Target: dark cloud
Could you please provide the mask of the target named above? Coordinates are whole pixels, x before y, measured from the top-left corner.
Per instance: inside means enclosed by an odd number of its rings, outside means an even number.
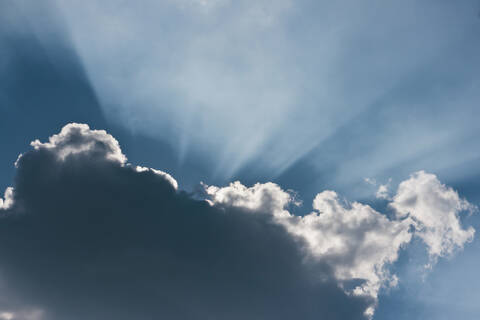
[[[141,171],[111,156],[117,152],[114,139],[100,131],[83,137],[80,127],[72,127],[47,144],[35,143],[34,149],[24,154],[17,163],[12,207],[1,210],[0,233],[1,308],[18,319],[50,319],[55,320],[102,319],[361,319],[370,302],[364,298],[348,296],[340,289],[326,265],[303,262],[302,244],[292,238],[283,227],[271,222],[269,215],[247,213],[240,208],[211,206],[206,202],[193,199],[189,194],[176,190],[166,177],[151,170]],[[110,137],[114,142],[105,140],[105,136]]]

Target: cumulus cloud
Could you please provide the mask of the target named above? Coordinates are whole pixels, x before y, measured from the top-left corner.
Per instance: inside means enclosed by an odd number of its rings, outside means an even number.
[[[243,186],[238,181],[224,188],[208,187],[207,192],[215,204],[244,207],[255,212],[265,212],[272,215],[274,222],[285,227],[288,232],[295,237],[299,238],[307,244],[305,259],[325,263],[331,268],[339,286],[343,288],[346,293],[369,298],[372,304],[365,310],[367,316],[373,315],[373,310],[380,288],[384,286],[395,286],[397,282],[397,277],[389,273],[387,266],[397,260],[400,248],[409,242],[412,235],[409,231],[409,220],[391,220],[368,206],[355,202],[351,204],[342,203],[334,191],[325,191],[318,194],[313,201],[314,212],[302,217],[293,215],[285,209],[292,199],[289,194],[273,183],[257,184],[250,188]]]
[[[337,194],[333,191],[325,191],[317,195],[313,202],[314,212],[303,217],[293,215],[285,209],[292,199],[289,194],[273,183],[257,184],[250,188],[245,187],[238,181],[223,188],[209,186],[206,190],[215,204],[227,205],[246,208],[255,212],[265,212],[270,214],[274,217],[274,221],[283,226],[292,234],[300,237],[305,240],[309,248],[308,254],[313,258],[329,262],[333,269],[338,280],[349,281],[360,279],[366,282],[353,291],[360,294],[366,294],[375,298],[380,287],[385,281],[394,281],[385,268],[385,264],[394,262],[397,258],[399,248],[410,241],[411,235],[408,229],[408,221],[392,221],[368,206],[355,202],[347,208],[339,199]]]
[[[255,212],[266,212],[272,215],[274,222],[285,227],[290,234],[302,239],[307,245],[307,258],[325,263],[333,270],[333,275],[345,292],[357,296],[368,296],[373,303],[365,311],[366,316],[372,316],[380,289],[396,286],[399,278],[388,269],[398,258],[399,253],[411,240],[413,236],[419,236],[426,244],[431,258],[453,253],[455,248],[462,248],[465,243],[473,239],[474,228],[463,229],[460,224],[458,212],[474,209],[466,200],[462,200],[454,190],[441,184],[435,175],[421,171],[416,173],[408,180],[401,183],[396,194],[390,204],[397,212],[394,220],[368,206],[357,202],[350,203],[340,199],[336,192],[328,190],[317,194],[313,202],[313,212],[302,217],[293,215],[286,209],[292,201],[291,195],[274,183],[257,184],[249,188],[236,181],[225,188],[211,187],[205,188],[214,204],[225,205],[247,208]],[[380,186],[377,197],[391,200],[388,191],[388,184]]]
[[[211,205],[177,189],[171,177],[163,172],[126,163],[115,139],[103,131],[90,130],[86,125],[70,124],[46,143],[34,142],[32,149],[18,158],[14,193],[8,192],[9,206],[2,205],[0,224],[0,310],[4,318],[45,320],[108,319],[297,319],[361,319],[370,302],[364,297],[349,296],[338,285],[329,266],[321,261],[305,263],[303,250],[305,243],[291,236],[282,226],[272,222],[272,214],[251,214],[262,211],[269,212],[277,210],[283,203],[268,200],[269,189],[281,190],[272,184],[257,187],[265,196],[250,206],[238,196],[237,202]],[[34,316],[24,310],[39,310]]]
[[[0,204],[0,265],[3,295],[7,292],[9,304],[0,306],[4,318],[27,319],[23,310],[37,310],[33,319],[83,319],[87,318],[144,319],[163,317],[170,319],[319,319],[359,319],[372,317],[380,289],[396,286],[399,278],[388,269],[398,258],[399,253],[416,235],[425,242],[430,256],[434,258],[451,254],[473,238],[474,228],[462,229],[458,213],[474,208],[452,189],[440,183],[435,175],[419,172],[400,184],[397,192],[390,204],[397,214],[390,218],[367,205],[343,200],[336,192],[329,190],[318,193],[312,204],[313,211],[305,216],[292,215],[288,207],[298,204],[294,194],[271,182],[245,186],[238,181],[224,187],[204,186],[207,199],[196,200],[194,196],[178,189],[178,181],[163,171],[129,164],[117,141],[103,130],[92,130],[84,124],[68,124],[47,142],[33,141],[31,150],[19,157],[14,188],[9,188]]]
[[[408,217],[411,219],[417,235],[424,241],[428,248],[428,253],[433,262],[439,257],[451,255],[455,249],[463,247],[465,243],[473,240],[475,230],[471,227],[463,229],[459,220],[459,213],[463,211],[474,211],[476,208],[464,199],[461,199],[456,191],[440,182],[435,175],[421,171],[413,174],[408,180],[401,182],[397,192],[390,204],[396,211],[397,217],[401,218]]]
[[[124,164],[127,159],[121,150],[117,140],[103,130],[90,130],[89,126],[85,124],[71,123],[63,127],[60,133],[50,137],[48,142],[42,143],[38,140],[33,141],[31,145],[36,150],[50,149],[50,152],[63,161],[69,156],[81,153],[104,160],[116,161],[120,164]]]
[[[388,273],[386,266],[397,260],[399,249],[411,240],[411,235],[408,231],[408,221],[393,221],[368,206],[357,202],[342,204],[336,193],[332,191],[324,191],[316,196],[313,203],[314,212],[304,217],[292,217],[286,224],[288,231],[303,236],[309,243],[313,256],[320,259],[328,259],[334,268],[337,279],[347,281],[359,279],[365,282],[355,287],[353,293],[362,295],[366,294],[376,298],[380,288],[384,283],[395,284],[396,278]]]
[[[210,197],[214,204],[220,205],[224,205],[247,209],[256,212],[262,212],[272,214],[276,216],[289,214],[285,209],[288,204],[292,202],[292,195],[283,190],[276,184],[270,182],[262,184],[258,183],[249,188],[245,186],[238,181],[236,181],[228,186],[221,188],[214,186],[207,186],[206,191]]]

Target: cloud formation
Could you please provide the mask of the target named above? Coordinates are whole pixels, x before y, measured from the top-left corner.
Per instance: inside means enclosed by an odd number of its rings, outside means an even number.
[[[334,191],[325,191],[318,194],[314,200],[313,207],[315,211],[303,217],[292,215],[285,209],[291,200],[290,195],[274,183],[258,184],[248,189],[236,181],[226,188],[208,187],[207,192],[215,204],[246,208],[255,212],[266,212],[272,215],[274,222],[285,227],[290,234],[305,241],[307,245],[306,258],[312,261],[321,261],[328,264],[332,268],[334,277],[346,291],[355,295],[368,297],[374,302],[377,298],[378,292],[383,285],[395,286],[397,281],[395,275],[390,275],[386,267],[397,260],[399,249],[410,241],[412,235],[409,231],[410,222],[406,220],[392,221],[385,216],[377,212],[370,207],[356,202],[352,204],[342,203]],[[351,290],[347,289],[354,281],[361,282]],[[373,315],[373,305],[367,309],[367,314]]]
[[[467,229],[463,229],[459,221],[459,213],[463,211],[473,211],[477,208],[464,199],[461,199],[456,191],[451,188],[441,184],[435,175],[421,171],[414,174],[407,180],[400,183],[397,193],[390,204],[395,210],[399,218],[409,217],[416,231],[415,234],[421,238],[427,246],[429,255],[433,262],[439,257],[451,255],[456,248],[462,248],[465,243],[473,240],[475,231],[472,226]]]
[[[127,158],[121,151],[118,141],[108,134],[103,130],[90,130],[89,125],[73,123],[67,125],[62,128],[61,132],[50,137],[48,142],[42,143],[38,140],[33,141],[31,145],[36,150],[45,150],[54,155],[61,161],[65,161],[67,157],[77,154],[85,155],[102,161],[105,160],[117,162],[122,165],[126,162]]]
[[[129,164],[117,141],[103,130],[92,130],[85,124],[68,124],[47,142],[33,141],[31,150],[19,156],[14,188],[8,188],[0,205],[0,310],[0,317],[20,320],[37,319],[147,319],[160,317],[175,319],[356,319],[372,317],[380,289],[395,286],[398,280],[388,269],[398,258],[399,251],[417,235],[425,242],[431,258],[449,255],[473,238],[474,228],[462,229],[459,212],[472,209],[471,205],[450,188],[442,185],[434,175],[419,171],[402,183],[390,204],[396,215],[390,218],[367,205],[343,200],[333,191],[321,191],[313,201],[313,212],[304,216],[294,216],[288,208],[299,204],[294,195],[273,183],[259,183],[249,188],[236,181],[225,187],[205,186],[206,199],[201,200],[179,189],[177,181],[166,172]]]
[[[400,250],[410,242],[413,236],[418,236],[426,243],[432,264],[440,256],[451,255],[457,249],[472,241],[475,230],[471,227],[463,230],[459,218],[459,212],[472,211],[475,207],[462,198],[452,189],[441,184],[435,175],[421,171],[413,174],[408,180],[401,183],[396,194],[388,205],[397,212],[394,220],[368,206],[357,202],[350,203],[340,199],[336,192],[328,190],[317,194],[313,202],[313,212],[302,217],[291,214],[287,209],[294,201],[292,195],[273,183],[257,184],[249,188],[237,181],[224,188],[212,186],[205,188],[213,204],[247,209],[253,212],[265,212],[272,215],[274,222],[285,227],[288,232],[306,243],[308,249],[306,253],[308,258],[328,264],[340,286],[349,294],[367,297],[376,302],[381,288],[396,287],[399,278],[388,269],[398,258]],[[383,195],[388,193],[387,185],[381,185],[379,191]],[[374,302],[366,311],[367,315],[372,316],[374,312]],[[390,199],[387,195],[381,199]]]
[[[291,237],[282,226],[272,223],[270,215],[248,214],[249,208],[240,206],[212,206],[204,200],[196,200],[184,192],[177,190],[172,178],[159,171],[136,167],[127,163],[114,138],[103,131],[91,130],[86,125],[70,124],[46,143],[34,142],[32,150],[23,154],[18,160],[14,189],[9,189],[1,211],[0,228],[1,273],[0,308],[3,316],[18,320],[36,319],[147,319],[156,318],[181,319],[318,319],[319,315],[326,319],[360,319],[369,302],[366,298],[349,296],[339,288],[328,266],[322,262],[305,264],[303,260],[302,242]]]

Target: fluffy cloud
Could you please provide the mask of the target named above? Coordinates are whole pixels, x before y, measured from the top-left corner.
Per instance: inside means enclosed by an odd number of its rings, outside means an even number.
[[[368,295],[376,298],[380,287],[387,282],[393,286],[396,282],[396,278],[388,273],[386,266],[397,260],[399,249],[411,240],[407,221],[389,220],[386,216],[381,214],[370,207],[357,202],[350,204],[341,202],[334,191],[324,191],[316,196],[313,203],[314,212],[303,217],[291,216],[287,221],[281,221],[291,233],[304,237],[308,243],[313,257],[329,261],[335,271],[335,276],[342,281],[361,280],[365,282],[353,288],[353,293],[361,295]]]
[[[48,150],[58,158],[64,161],[68,156],[78,154],[88,155],[90,157],[94,157],[103,160],[115,161],[123,165],[127,159],[121,150],[117,140],[103,130],[90,130],[89,126],[85,124],[71,123],[63,127],[60,133],[50,137],[48,142],[42,143],[38,140],[33,141],[31,145],[36,150]]]
[[[296,216],[289,212],[289,206],[298,204],[293,194],[272,183],[259,183],[249,188],[236,181],[225,187],[205,186],[206,199],[198,200],[178,189],[178,182],[166,172],[129,164],[117,141],[103,130],[90,130],[87,125],[69,124],[45,143],[34,141],[32,150],[19,157],[14,188],[7,189],[4,200],[0,202],[0,268],[2,272],[0,317],[14,319],[83,319],[87,318],[144,319],[163,317],[170,319],[216,318],[227,319],[357,319],[371,317],[381,288],[395,286],[398,280],[388,269],[398,258],[399,251],[416,235],[424,241],[432,258],[451,254],[473,238],[474,228],[462,229],[458,213],[474,208],[453,190],[441,184],[434,175],[418,172],[401,184],[389,205],[397,213],[392,219],[367,205],[343,200],[333,191],[323,191],[314,198],[312,212],[304,216]]]
[[[397,193],[394,197],[390,205],[395,209],[399,218],[409,217],[416,230],[416,234],[424,241],[428,248],[428,252],[433,263],[438,257],[451,255],[456,248],[462,248],[465,243],[472,240],[475,232],[474,228],[463,229],[460,223],[458,215],[463,211],[472,211],[476,209],[475,207],[465,200],[460,198],[457,192],[441,183],[435,175],[421,171],[414,174],[407,180],[402,182],[399,186]]]
[[[380,185],[376,193],[376,197],[380,199],[390,199],[389,194],[389,185],[387,184],[383,185]]]
[[[290,215],[285,209],[292,201],[292,195],[283,190],[277,185],[271,182],[262,184],[260,183],[255,184],[253,187],[249,188],[237,181],[230,184],[229,186],[221,188],[214,186],[210,186],[206,187],[206,191],[213,202],[217,205],[234,207],[247,209],[254,212],[261,212],[270,214],[277,216]]]
[[[409,230],[410,220],[390,220],[370,207],[356,202],[349,204],[341,202],[334,191],[325,191],[317,195],[313,203],[314,212],[302,217],[290,214],[285,208],[293,201],[289,194],[273,183],[257,184],[250,188],[243,186],[238,181],[224,188],[210,187],[206,189],[214,204],[244,207],[252,211],[270,214],[276,224],[282,225],[290,234],[306,243],[305,259],[312,261],[325,263],[332,269],[333,274],[339,285],[347,293],[368,298],[372,303],[366,310],[366,315],[373,316],[374,304],[381,286],[396,286],[397,276],[389,274],[387,266],[397,260],[400,248],[409,242],[412,236]]]
[[[454,253],[455,248],[462,248],[465,243],[473,239],[474,228],[463,229],[460,224],[458,212],[474,209],[466,200],[462,200],[454,190],[441,184],[435,175],[418,172],[409,179],[401,183],[390,205],[396,212],[396,219],[390,219],[369,206],[356,202],[350,203],[340,200],[335,191],[323,191],[316,196],[313,202],[313,212],[304,216],[296,216],[288,212],[287,207],[293,200],[290,194],[273,183],[257,184],[249,189],[237,181],[224,188],[209,186],[206,190],[214,204],[247,208],[255,212],[265,212],[272,215],[274,222],[285,227],[289,233],[301,239],[307,244],[307,258],[328,264],[340,286],[348,293],[357,296],[369,297],[373,303],[366,310],[366,315],[372,316],[379,292],[382,288],[397,286],[398,277],[390,273],[388,267],[398,259],[399,251],[409,243],[413,236],[418,236],[427,244],[429,256],[436,257]],[[379,191],[383,195],[388,193],[387,185],[381,185]],[[390,199],[386,194],[382,199]]]
[[[12,187],[8,187],[5,191],[4,195],[4,199],[0,198],[0,209],[8,209],[13,203],[13,189]]]
[[[265,212],[273,216],[275,222],[285,227],[290,233],[303,239],[308,245],[308,254],[310,258],[328,261],[333,268],[336,278],[341,281],[364,280],[364,284],[355,288],[356,294],[366,294],[375,298],[381,285],[386,281],[395,282],[395,278],[389,275],[385,268],[386,264],[394,262],[397,258],[399,248],[410,241],[409,221],[392,221],[368,206],[355,202],[347,208],[340,201],[337,194],[333,191],[324,191],[316,196],[313,203],[314,212],[303,217],[291,215],[285,208],[292,202],[291,196],[274,183],[257,184],[250,188],[245,187],[239,182],[235,182],[224,188],[210,186],[206,190],[215,204],[247,208],[255,212]]]

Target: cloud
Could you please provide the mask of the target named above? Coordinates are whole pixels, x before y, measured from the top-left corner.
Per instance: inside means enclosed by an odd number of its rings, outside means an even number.
[[[312,203],[315,211],[303,217],[290,214],[286,209],[292,200],[289,194],[273,183],[257,184],[250,188],[243,186],[238,181],[224,188],[208,187],[207,192],[214,204],[225,205],[246,208],[254,212],[265,212],[272,215],[274,222],[283,226],[292,236],[297,237],[306,243],[306,260],[326,263],[333,270],[333,275],[345,292],[357,296],[367,297],[372,303],[366,310],[367,315],[373,315],[374,303],[378,297],[379,290],[383,287],[395,286],[397,282],[396,276],[389,273],[387,267],[397,260],[400,248],[410,242],[412,235],[409,231],[410,222],[406,220],[390,220],[370,207],[356,202],[349,204],[341,202],[334,191],[325,191],[318,194]]]
[[[384,185],[380,185],[376,193],[376,198],[383,199],[389,199],[389,193],[388,184]]]
[[[87,125],[69,124],[45,143],[34,141],[32,149],[18,158],[14,192],[8,192],[9,205],[0,209],[0,313],[12,319],[56,320],[97,319],[296,319],[361,319],[369,298],[349,296],[338,285],[329,266],[321,261],[305,263],[303,256],[304,243],[290,235],[283,226],[273,223],[271,214],[251,214],[256,212],[277,210],[282,204],[276,200],[268,201],[269,188],[281,191],[272,184],[261,187],[265,196],[256,203],[272,203],[268,206],[249,206],[245,203],[212,206],[203,200],[196,200],[187,193],[177,190],[172,178],[161,172],[128,164],[115,139],[104,131],[90,130]]]
[[[11,207],[13,203],[13,191],[14,191],[12,187],[9,187],[5,190],[4,195],[4,199],[0,198],[0,209],[4,209],[5,210]]]
[[[477,209],[464,199],[460,198],[457,192],[441,183],[435,175],[422,171],[415,173],[407,180],[400,183],[397,193],[390,204],[396,211],[399,218],[410,217],[416,230],[416,234],[424,241],[428,248],[428,253],[433,262],[439,257],[451,255],[455,249],[463,247],[465,243],[472,241],[474,236],[475,231],[472,226],[467,229],[463,229],[459,220],[459,213],[463,211],[473,211]]]
[[[401,183],[389,206],[397,213],[391,218],[364,204],[343,200],[336,192],[329,190],[318,193],[312,204],[313,211],[305,216],[294,216],[288,209],[299,204],[294,194],[271,182],[245,186],[238,181],[222,187],[204,185],[206,200],[179,190],[177,181],[166,172],[129,164],[117,141],[103,130],[93,130],[83,124],[68,124],[47,142],[33,141],[31,150],[19,156],[14,188],[8,189],[1,204],[0,235],[0,312],[15,319],[30,319],[21,315],[34,309],[35,319],[83,319],[87,318],[144,319],[163,317],[170,319],[218,318],[223,319],[358,319],[372,317],[381,289],[396,286],[399,278],[389,270],[402,249],[417,235],[425,242],[430,256],[435,258],[451,254],[473,238],[474,228],[462,229],[458,213],[474,208],[450,188],[441,184],[434,175],[419,171]]]
[[[71,155],[80,154],[86,155],[103,160],[115,161],[123,165],[127,159],[121,150],[117,140],[103,130],[90,130],[89,126],[85,124],[72,123],[63,127],[60,133],[50,137],[48,142],[42,143],[38,140],[33,141],[31,145],[36,150],[48,150],[58,158],[63,161]]]
[[[256,184],[249,188],[237,181],[226,187],[220,188],[213,186],[207,187],[206,191],[214,205],[246,208],[253,212],[261,212],[271,214],[274,222],[285,227],[287,231],[307,244],[306,254],[308,259],[325,262],[332,270],[335,278],[346,293],[370,298],[371,304],[366,310],[366,315],[372,316],[379,293],[382,288],[395,287],[400,279],[389,271],[389,267],[397,260],[401,249],[406,247],[414,235],[420,237],[427,245],[430,258],[452,253],[473,239],[474,231],[472,227],[462,229],[458,213],[475,209],[467,200],[462,200],[454,190],[441,184],[435,175],[421,171],[416,173],[409,179],[401,183],[393,200],[388,195],[388,184],[381,185],[377,195],[381,195],[383,199],[390,200],[389,205],[396,211],[396,217],[391,219],[368,206],[357,202],[350,203],[340,199],[336,192],[328,190],[317,194],[312,204],[314,211],[304,216],[295,216],[286,209],[294,202],[292,196],[274,183]]]
[[[136,166],[135,169],[138,172],[147,172],[149,171],[153,173],[162,177],[171,184],[174,188],[176,191],[178,188],[178,182],[169,174],[160,170],[156,169],[139,166]]]
[[[314,212],[304,217],[294,217],[287,223],[287,227],[292,233],[302,235],[306,238],[311,248],[313,256],[320,259],[328,259],[334,268],[337,279],[342,281],[361,280],[366,281],[352,290],[357,294],[366,294],[376,298],[380,287],[387,283],[394,285],[396,281],[395,276],[390,275],[386,267],[397,260],[399,249],[410,241],[411,237],[408,228],[408,221],[389,220],[386,216],[376,211],[369,206],[356,202],[350,204],[341,202],[336,193],[332,191],[324,191],[316,196],[313,203]]]
[[[390,191],[390,190],[392,179],[390,178],[386,184],[380,184],[376,193],[376,198],[381,199],[387,200],[391,200]]]
[[[215,186],[207,186],[206,191],[213,203],[218,205],[235,207],[240,208],[247,209],[251,211],[268,213],[275,216],[290,214],[285,209],[292,201],[292,195],[289,193],[284,191],[276,184],[270,182],[266,183],[258,183],[249,188],[236,181],[228,186],[220,188]]]

